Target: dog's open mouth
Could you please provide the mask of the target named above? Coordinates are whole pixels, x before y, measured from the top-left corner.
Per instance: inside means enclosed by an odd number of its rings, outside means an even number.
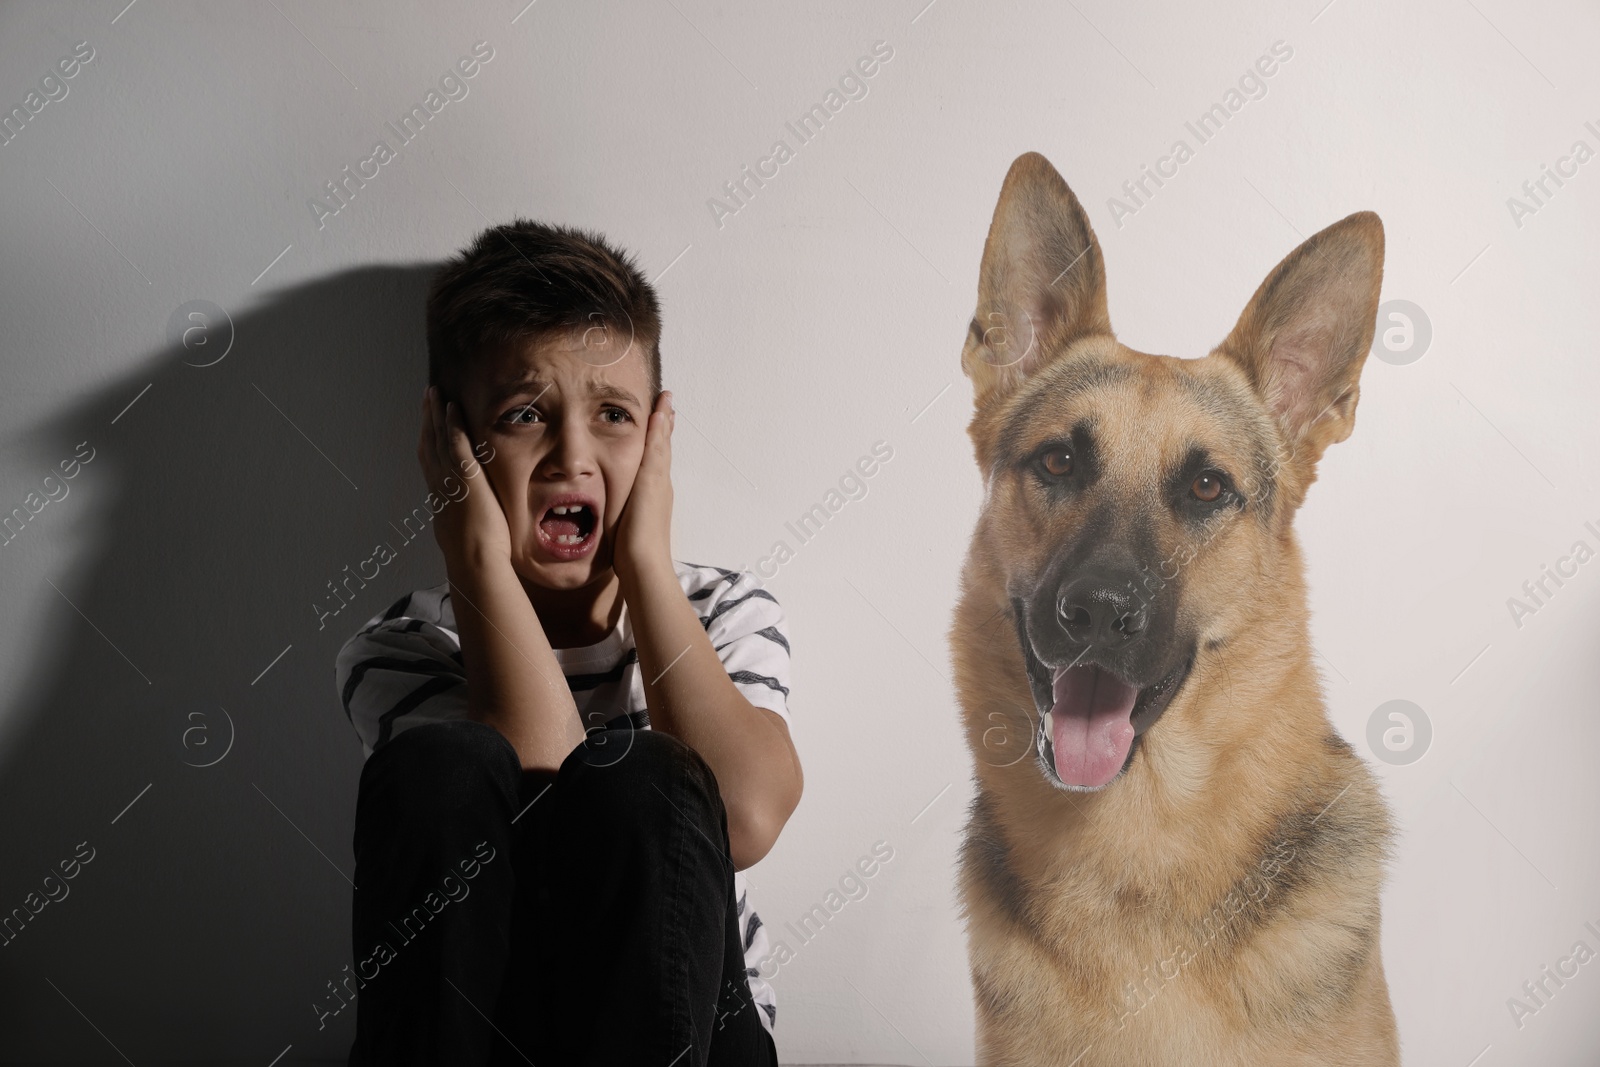
[[[1185,681],[1194,661],[1192,649],[1169,674],[1149,686],[1138,687],[1086,656],[1077,662],[1052,668],[1038,662],[1024,631],[1021,642],[1037,709],[1040,713],[1039,754],[1047,773],[1052,772],[1058,784],[1070,790],[1099,790],[1121,775],[1131,763],[1140,738],[1162,714]]]
[[[1139,689],[1094,663],[1054,669],[1051,674],[1053,704],[1045,715],[1041,730],[1043,750],[1060,783],[1072,789],[1099,789],[1124,772],[1132,760],[1137,740],[1162,713],[1188,672],[1188,660],[1156,685]]]

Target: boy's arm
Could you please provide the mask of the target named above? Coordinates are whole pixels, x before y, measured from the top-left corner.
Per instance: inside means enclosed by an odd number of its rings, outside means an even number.
[[[567,683],[535,611],[510,562],[510,536],[503,511],[476,458],[456,404],[447,405],[432,386],[424,396],[424,421],[417,451],[431,490],[451,500],[435,518],[435,534],[445,559],[467,680],[467,717],[496,727],[511,743],[523,768],[557,772],[566,757],[586,736]],[[444,480],[458,472],[467,479],[467,495],[456,500]]]
[[[672,734],[692,747],[714,771],[727,814],[731,856],[737,871],[755,864],[769,851],[801,797],[804,777],[784,719],[769,709],[755,707],[738,691],[678,580],[670,552],[671,483],[670,479],[671,393],[664,390],[649,417],[644,455],[619,523],[615,552],[615,567],[629,611],[652,728]]]
[[[687,600],[669,557],[663,567],[660,563],[630,570],[621,582],[628,603],[652,728],[674,735],[698,752],[715,774],[728,817],[731,858],[737,871],[753,865],[767,854],[798,803],[803,789],[802,769],[786,723],[777,712],[752,705],[734,685],[693,605]]]

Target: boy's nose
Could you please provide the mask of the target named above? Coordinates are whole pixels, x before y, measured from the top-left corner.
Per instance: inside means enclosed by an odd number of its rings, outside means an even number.
[[[596,444],[588,428],[571,420],[565,420],[552,438],[551,448],[544,460],[550,474],[569,478],[576,473],[593,470],[596,464]]]

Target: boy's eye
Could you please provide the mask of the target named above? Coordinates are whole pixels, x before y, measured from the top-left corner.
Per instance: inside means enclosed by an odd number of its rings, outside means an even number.
[[[511,409],[501,416],[500,422],[516,425],[532,425],[543,421],[542,416],[531,403]],[[601,417],[607,422],[617,425],[633,421],[633,416],[625,409],[615,406],[604,409]]]
[[[526,404],[512,409],[501,416],[501,421],[518,425],[530,425],[539,414],[532,404]]]

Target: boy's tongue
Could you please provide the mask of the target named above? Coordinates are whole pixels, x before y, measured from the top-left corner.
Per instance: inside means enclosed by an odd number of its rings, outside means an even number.
[[[1105,785],[1121,770],[1136,732],[1130,718],[1139,691],[1095,665],[1081,665],[1055,669],[1052,688],[1054,703],[1049,717],[1055,768],[1063,783],[1095,788]]]
[[[541,521],[541,525],[552,539],[563,536],[577,535],[581,533],[580,527],[574,516],[549,514]]]

